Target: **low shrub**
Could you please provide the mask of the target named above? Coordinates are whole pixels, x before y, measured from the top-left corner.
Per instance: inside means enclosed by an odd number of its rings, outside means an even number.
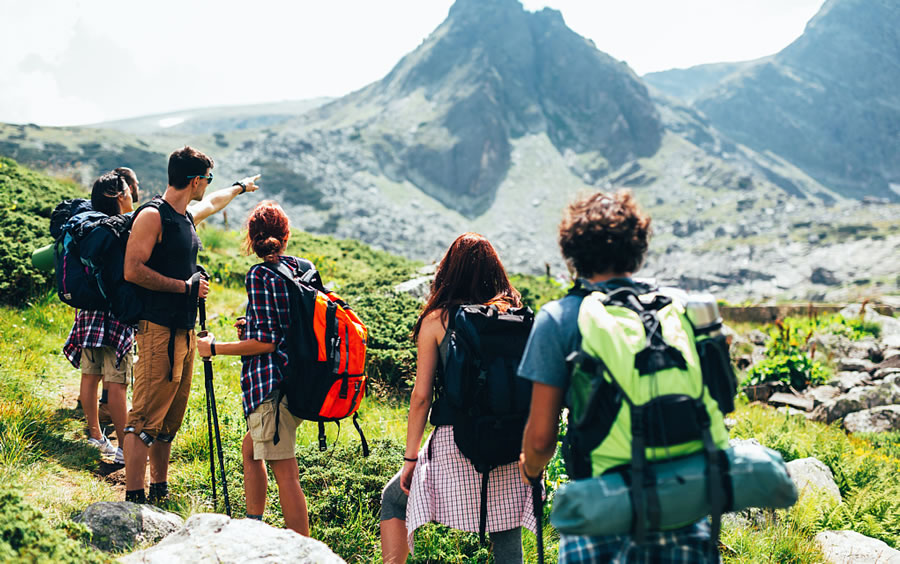
[[[828,368],[818,361],[811,358],[807,343],[814,333],[814,329],[791,319],[777,321],[770,333],[765,352],[766,358],[751,366],[748,371],[744,386],[753,386],[768,382],[780,382],[798,390],[803,390],[809,385],[823,384],[829,374]]]
[[[31,264],[31,255],[34,250],[52,242],[49,232],[49,217],[56,205],[66,198],[85,197],[84,190],[72,182],[56,180],[22,167],[11,159],[0,157],[0,245],[0,302],[18,306],[24,305],[27,299],[43,292],[54,283],[53,276],[36,270]]]
[[[41,512],[25,502],[20,494],[9,490],[0,490],[0,561],[11,563],[53,562],[62,564],[103,563],[112,561],[109,557],[87,545],[90,539],[91,533],[85,526],[68,520],[52,526]]]

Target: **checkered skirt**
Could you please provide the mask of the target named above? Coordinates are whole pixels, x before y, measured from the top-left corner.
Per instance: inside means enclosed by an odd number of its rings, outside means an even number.
[[[478,533],[479,527],[482,476],[477,472],[472,464],[459,450],[455,443],[452,426],[438,426],[418,453],[418,462],[413,475],[407,507],[407,527],[409,547],[412,551],[415,531],[419,526],[432,521],[460,530]],[[531,488],[521,481],[516,463],[511,463],[491,470],[488,482],[488,506],[486,529],[487,533],[503,531],[523,526],[535,533],[536,521],[533,514]]]

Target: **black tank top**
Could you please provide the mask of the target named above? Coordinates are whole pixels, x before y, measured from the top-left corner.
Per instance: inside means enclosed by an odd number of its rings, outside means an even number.
[[[190,213],[181,214],[174,210],[171,205],[158,195],[137,210],[135,216],[147,207],[157,208],[161,219],[162,233],[161,241],[156,244],[146,266],[167,277],[183,280],[190,278],[197,270],[196,258],[201,245]],[[197,302],[192,303],[188,294],[161,292],[140,288],[139,292],[142,302],[143,311],[141,319],[171,328],[184,329],[191,329],[195,326],[197,314]]]

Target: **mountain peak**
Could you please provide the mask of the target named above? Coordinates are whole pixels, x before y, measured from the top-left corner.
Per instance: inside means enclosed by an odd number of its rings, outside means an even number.
[[[382,108],[373,119],[385,125],[380,129],[402,131],[410,143],[392,153],[394,161],[385,165],[448,206],[470,216],[478,215],[489,207],[510,165],[513,141],[525,135],[546,135],[559,152],[572,152],[581,158],[571,160],[575,174],[592,182],[629,160],[653,154],[661,143],[661,127],[657,111],[640,79],[625,65],[597,50],[592,43],[568,28],[558,10],[526,11],[518,0],[456,0],[444,22],[415,50],[405,56],[384,79],[357,93],[350,106]],[[397,147],[396,134],[377,142]]]

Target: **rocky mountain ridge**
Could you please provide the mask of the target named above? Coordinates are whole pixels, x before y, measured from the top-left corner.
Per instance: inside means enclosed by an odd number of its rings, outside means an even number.
[[[893,257],[900,249],[899,206],[847,198],[838,188],[817,179],[783,154],[745,144],[718,127],[711,116],[654,88],[650,92],[633,72],[567,28],[558,11],[526,12],[517,0],[458,0],[443,23],[383,79],[345,97],[292,114],[235,108],[224,113],[182,112],[199,118],[160,131],[158,116],[107,125],[121,130],[0,125],[0,153],[89,183],[98,172],[126,164],[138,171],[146,193],[163,190],[166,154],[188,142],[215,157],[217,179],[262,172],[262,192],[237,199],[228,210],[239,218],[259,199],[275,197],[283,203],[297,226],[311,231],[358,239],[387,250],[427,261],[438,260],[450,241],[463,230],[477,230],[492,239],[509,269],[566,278],[567,270],[557,250],[555,232],[565,204],[580,191],[629,186],[653,216],[655,237],[643,275],[696,290],[708,289],[729,300],[806,299],[839,300],[899,293]],[[757,66],[720,68],[708,76],[742,76]],[[249,114],[265,125],[250,127]]]
[[[900,125],[900,96],[897,79],[900,74],[900,5],[890,0],[828,0],[808,24],[802,36],[773,56],[745,63],[743,67],[717,67],[729,71],[716,75],[712,66],[654,74],[646,80],[671,95],[690,97],[693,106],[704,113],[715,127],[736,141],[761,152],[770,151],[788,160],[821,183],[846,196],[859,199],[867,196],[900,202],[900,150],[896,141]]]

